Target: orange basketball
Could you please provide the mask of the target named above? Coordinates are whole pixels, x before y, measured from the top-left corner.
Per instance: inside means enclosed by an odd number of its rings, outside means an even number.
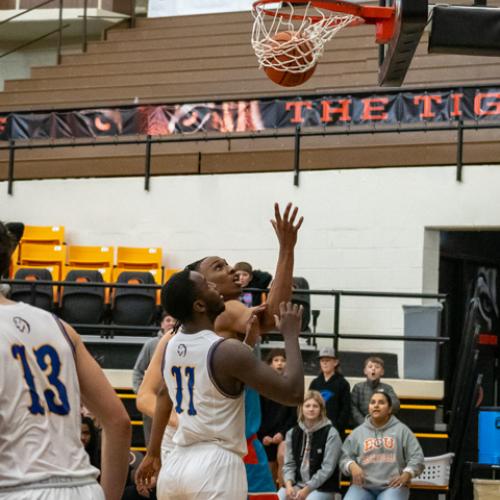
[[[287,65],[291,69],[301,65],[307,64],[313,60],[313,54],[311,51],[311,45],[309,41],[304,41],[295,46],[294,45],[273,57],[275,61],[279,62],[283,69],[281,70],[271,67],[264,66],[264,70],[267,76],[274,82],[285,87],[292,87],[300,85],[309,80],[316,70],[316,64],[312,67],[304,72],[293,72],[287,71]],[[272,39],[276,42],[276,47],[281,49],[286,43],[294,37],[295,33],[291,31],[278,32]]]

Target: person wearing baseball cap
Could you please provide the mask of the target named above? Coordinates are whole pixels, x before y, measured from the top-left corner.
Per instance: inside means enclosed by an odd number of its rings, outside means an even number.
[[[349,424],[351,403],[350,394],[350,386],[340,371],[340,361],[336,355],[334,348],[330,346],[325,346],[320,348],[318,355],[321,373],[310,383],[309,390],[315,390],[320,392],[326,404],[326,408],[327,416],[338,431],[342,438],[345,436],[345,430]]]

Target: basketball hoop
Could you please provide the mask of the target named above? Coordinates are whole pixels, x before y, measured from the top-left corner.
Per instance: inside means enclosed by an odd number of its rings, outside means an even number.
[[[285,2],[277,2],[273,0],[257,0],[253,5],[254,23],[252,33],[252,45],[261,68],[269,68],[290,73],[303,73],[315,67],[324,51],[325,44],[335,36],[337,32],[346,27],[356,26],[364,23],[376,25],[376,42],[385,44],[392,38],[394,30],[395,7],[375,7],[356,4],[346,1],[311,0],[307,2],[296,0],[289,0]],[[286,31],[290,36],[284,38],[279,35]]]

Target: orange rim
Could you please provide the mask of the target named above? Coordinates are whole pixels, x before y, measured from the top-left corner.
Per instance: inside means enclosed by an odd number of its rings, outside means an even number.
[[[395,7],[370,6],[355,4],[345,0],[322,1],[320,0],[310,0],[310,4],[315,7],[325,10],[356,16],[358,18],[349,23],[348,27],[352,27],[363,23],[376,25],[376,41],[379,43],[388,43],[391,39],[394,33],[395,15]],[[316,23],[324,20],[324,17],[313,15],[303,15],[297,14],[291,15],[281,12],[277,9],[274,10],[263,7],[269,4],[277,4],[276,0],[256,0],[253,5],[253,10],[257,10],[258,6],[265,15],[272,16],[278,16],[282,18],[297,20],[301,20],[307,17],[311,23]],[[305,4],[300,0],[288,0],[285,2],[293,5],[298,4]]]

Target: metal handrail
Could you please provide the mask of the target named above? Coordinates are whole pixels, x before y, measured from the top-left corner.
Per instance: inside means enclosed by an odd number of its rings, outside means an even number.
[[[14,19],[23,15],[31,11],[38,9],[38,8],[43,6],[56,0],[47,0],[43,2],[25,10],[10,17],[4,20],[0,21],[0,25],[7,23]]]
[[[441,293],[430,293],[384,292],[368,291],[336,290],[294,289],[292,293],[323,296],[332,296],[335,301],[335,319],[332,333],[315,333],[301,332],[301,336],[307,338],[322,338],[333,339],[335,349],[338,350],[338,339],[375,340],[445,343],[451,339],[447,336],[432,337],[420,336],[390,335],[368,334],[340,333],[339,329],[340,317],[340,296],[349,297],[398,298],[410,298],[433,299],[446,301],[448,295]],[[15,279],[1,279],[0,283],[29,286],[34,295],[37,286],[105,288],[115,289],[120,288],[147,289],[159,290],[163,287],[158,284],[132,284],[115,282],[111,283],[103,282],[81,282],[58,280],[37,280],[31,281]],[[87,329],[104,330],[114,328],[101,324],[94,325],[75,325]],[[134,327],[120,326],[122,330],[140,331],[153,328]],[[246,288],[245,292],[268,292],[270,289]]]
[[[7,23],[28,13],[38,9],[54,1],[58,1],[59,5],[58,10],[58,28],[47,33],[22,44],[0,55],[0,59],[17,51],[31,45],[52,35],[58,32],[57,49],[57,64],[60,64],[61,60],[62,47],[63,43],[62,38],[62,31],[71,25],[63,25],[63,11],[64,7],[63,0],[45,0],[45,1],[24,10],[4,20],[0,21],[0,26]],[[82,36],[82,51],[83,53],[87,52],[88,35],[87,30],[88,19],[94,17],[107,17],[111,18],[113,16],[88,16],[88,0],[83,0],[83,13]],[[130,27],[134,27],[136,19],[135,10],[135,0],[130,0],[132,5],[130,17]]]
[[[54,34],[55,33],[59,33],[70,26],[70,24],[66,24],[61,27],[51,31],[41,36],[24,43],[4,53],[0,54],[0,59],[17,51],[21,49],[31,45],[37,42]],[[49,0],[52,1],[54,0]]]
[[[9,150],[8,194],[13,194],[14,170],[14,154],[15,150],[48,149],[106,146],[145,145],[145,155],[144,190],[149,191],[150,187],[152,144],[195,142],[204,142],[223,141],[295,138],[295,143],[293,164],[294,178],[294,185],[299,186],[300,162],[300,137],[317,137],[347,135],[345,136],[425,132],[457,132],[457,159],[456,163],[457,171],[456,178],[459,183],[462,179],[463,161],[463,131],[468,130],[485,130],[500,129],[500,123],[481,123],[471,120],[471,123],[460,121],[448,124],[442,124],[431,126],[427,125],[400,127],[386,126],[378,128],[364,128],[343,130],[329,129],[324,128],[320,130],[304,130],[298,127],[290,131],[281,131],[250,133],[240,133],[232,135],[223,134],[215,135],[201,134],[182,136],[152,136],[148,135],[143,138],[124,139],[117,137],[106,140],[84,140],[76,142],[52,142],[34,143],[29,140],[22,140],[20,145],[16,140],[10,139],[7,145],[0,145],[0,151]]]

